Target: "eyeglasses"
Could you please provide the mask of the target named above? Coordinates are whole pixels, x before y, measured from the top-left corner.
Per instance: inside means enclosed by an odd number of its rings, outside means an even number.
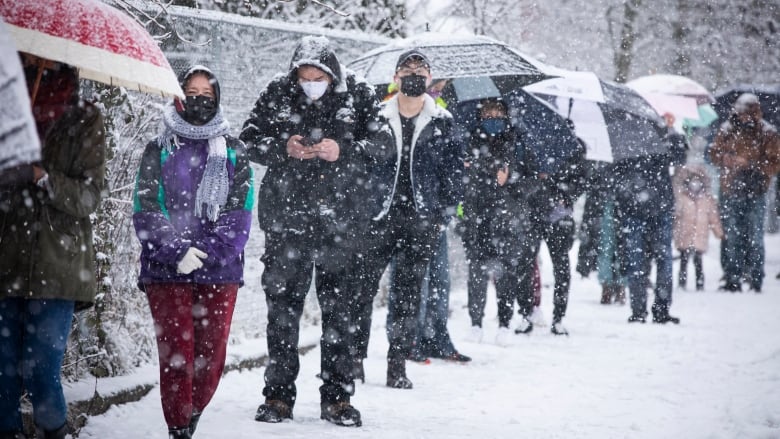
[[[410,66],[401,66],[397,71],[398,76],[407,76],[415,74],[418,75],[424,75],[430,72],[427,66],[423,64],[424,65]]]

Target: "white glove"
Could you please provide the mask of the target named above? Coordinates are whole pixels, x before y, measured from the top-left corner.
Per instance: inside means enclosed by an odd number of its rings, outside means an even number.
[[[209,256],[202,251],[194,247],[189,247],[182,259],[178,264],[177,269],[178,273],[186,275],[203,266],[202,258],[203,260]]]

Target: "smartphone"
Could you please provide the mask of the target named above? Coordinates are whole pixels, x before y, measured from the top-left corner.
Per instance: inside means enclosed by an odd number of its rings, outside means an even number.
[[[317,143],[312,139],[309,137],[302,137],[299,142],[304,146],[306,147],[310,147]]]

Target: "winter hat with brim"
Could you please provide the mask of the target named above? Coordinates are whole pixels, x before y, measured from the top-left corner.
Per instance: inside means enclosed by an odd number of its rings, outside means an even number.
[[[187,70],[181,73],[178,78],[181,88],[184,89],[189,79],[196,73],[202,73],[207,77],[214,90],[214,95],[217,107],[219,107],[220,101],[220,88],[219,83],[215,75],[208,67],[201,65],[194,65]]]
[[[308,65],[315,67],[325,72],[332,78],[334,89],[338,87],[342,80],[342,72],[340,63],[330,45],[330,41],[326,37],[320,36],[304,36],[298,45],[295,50],[291,61],[290,70],[290,79],[297,82],[297,71],[299,67]]]

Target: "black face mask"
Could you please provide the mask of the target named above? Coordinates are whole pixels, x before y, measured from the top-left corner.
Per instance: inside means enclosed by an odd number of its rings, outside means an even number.
[[[405,76],[400,78],[401,81],[400,90],[404,95],[412,97],[416,97],[420,96],[425,93],[426,89],[426,77],[421,75],[414,75]]]
[[[187,96],[184,105],[184,110],[178,112],[179,114],[185,121],[194,125],[203,125],[210,121],[217,113],[217,106],[215,98],[200,95],[198,96]]]

